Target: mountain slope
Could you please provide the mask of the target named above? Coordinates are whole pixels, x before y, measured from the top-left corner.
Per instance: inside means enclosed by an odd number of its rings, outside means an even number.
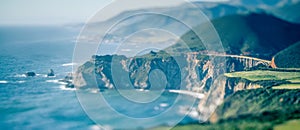
[[[300,68],[300,42],[298,42],[281,51],[275,55],[272,61],[272,62],[274,65],[274,67],[285,68]]]
[[[213,20],[212,22],[216,29],[219,34],[221,40],[225,51],[230,54],[254,56],[257,57],[271,59],[271,57],[281,50],[298,41],[300,41],[300,24],[292,24],[269,15],[263,14],[250,14],[248,15],[236,15],[228,16]],[[183,35],[181,39],[187,43],[191,47],[193,51],[200,51],[204,49],[201,40],[191,31]],[[194,28],[202,31],[204,36],[207,31],[205,28],[205,24],[204,24]],[[173,47],[176,49],[181,48],[177,46],[176,45]]]
[[[300,13],[296,13],[294,12],[299,12],[300,10],[300,3],[298,3],[290,5],[275,9],[271,9],[270,12],[272,14],[277,17],[293,23],[299,23],[300,21]]]

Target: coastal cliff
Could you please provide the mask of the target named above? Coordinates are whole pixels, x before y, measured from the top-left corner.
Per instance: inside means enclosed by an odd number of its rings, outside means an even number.
[[[198,125],[194,127],[199,128],[206,127],[227,128],[227,125],[239,128],[256,128],[260,127],[265,128],[271,128],[290,119],[295,119],[299,118],[299,90],[299,77],[300,71],[296,70],[270,69],[270,61],[241,56],[227,55],[206,55],[198,53],[188,53],[171,57],[171,56],[154,55],[145,57],[138,57],[128,58],[124,56],[115,55],[97,56],[93,56],[91,60],[79,67],[74,75],[74,86],[80,89],[96,88],[97,89],[134,89],[155,90],[158,86],[152,86],[154,82],[160,82],[159,79],[166,81],[164,89],[177,89],[186,90],[186,92],[194,92],[204,94],[197,103],[197,117],[199,121],[205,121],[204,126]],[[159,80],[151,81],[151,75],[156,69],[163,73],[154,76]],[[254,120],[258,126],[251,126],[246,122]],[[282,104],[289,104],[285,107],[281,107]],[[291,110],[286,113],[286,109]]]
[[[149,75],[152,71],[157,70],[163,72],[163,75],[158,75],[163,78],[164,75],[167,81],[166,84],[165,89],[182,89],[197,92],[201,92],[208,93],[215,80],[220,75],[227,72],[231,72],[255,69],[259,65],[261,65],[259,60],[243,58],[239,57],[213,56],[192,53],[190,54],[185,54],[174,57],[169,56],[163,57],[159,56],[127,58],[124,56],[113,55],[99,56],[93,56],[91,60],[87,62],[78,68],[74,75],[74,85],[78,88],[84,89],[85,88],[97,87],[101,89],[110,89],[118,87],[124,89],[131,87],[138,89],[149,89],[154,88],[149,80]],[[268,67],[267,63],[264,67]]]
[[[213,83],[211,88],[207,95],[204,99],[202,99],[198,105],[198,109],[202,119],[200,119],[205,121],[210,118],[212,113],[214,112],[217,107],[223,103],[224,99],[225,99],[229,96],[238,91],[249,89],[252,89],[263,88],[264,86],[246,79],[238,78],[234,78],[228,77],[224,75],[220,75]]]

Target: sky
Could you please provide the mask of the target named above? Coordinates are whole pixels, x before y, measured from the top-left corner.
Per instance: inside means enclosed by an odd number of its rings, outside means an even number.
[[[0,25],[23,25],[56,24],[82,23],[86,21],[95,14],[95,13],[111,3],[117,0],[0,0]],[[171,0],[163,0],[160,3],[152,3],[148,0],[144,0],[149,2],[148,4],[138,6],[143,7],[150,6],[153,4],[153,6],[166,5],[167,2],[172,6]],[[107,18],[114,15],[121,13],[117,11],[111,11],[111,14],[107,14]],[[130,0],[121,0],[127,2],[125,3],[130,3]],[[207,0],[210,1],[225,1],[223,0]],[[199,0],[202,1],[208,1],[206,0]],[[118,10],[122,12],[122,9]]]
[[[100,9],[111,2],[113,0],[84,0],[86,1],[80,0],[0,0],[0,24],[55,24],[74,23],[83,22],[94,14]]]

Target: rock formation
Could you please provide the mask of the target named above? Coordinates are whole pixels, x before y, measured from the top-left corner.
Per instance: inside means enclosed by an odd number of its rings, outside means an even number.
[[[48,72],[47,76],[49,77],[50,76],[55,76],[54,70],[52,69],[51,68]]]
[[[36,76],[36,73],[34,72],[27,72],[24,74],[28,77],[32,77]]]
[[[166,89],[180,89],[178,88],[194,91],[202,91],[207,92],[215,79],[220,75],[226,72],[249,70],[258,65],[263,65],[258,63],[261,62],[254,59],[239,58],[233,57],[211,56],[196,54],[192,54],[186,54],[175,57],[166,57],[142,58],[127,58],[124,56],[116,56],[118,55],[110,56],[109,55],[103,56],[95,56],[89,61],[79,67],[74,76],[74,85],[79,88],[99,87],[100,88],[114,88],[118,83],[118,87],[125,88],[130,84],[135,88],[139,88],[146,89],[151,88],[151,84],[149,82],[149,74],[152,71],[157,69],[161,71],[165,74],[167,81]],[[130,80],[129,82],[124,80]]]

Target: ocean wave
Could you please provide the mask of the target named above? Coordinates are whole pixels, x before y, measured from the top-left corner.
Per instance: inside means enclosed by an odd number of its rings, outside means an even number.
[[[112,130],[112,127],[108,125],[101,126],[97,125],[93,125],[91,126],[90,126],[89,130],[104,130],[102,129],[108,130]]]
[[[13,76],[18,78],[22,77],[22,78],[27,76],[24,74],[16,74],[18,75]]]
[[[45,74],[38,74],[37,72],[36,76],[39,77],[49,77]]]
[[[196,92],[184,90],[169,90],[169,92],[173,93],[184,94],[182,95],[187,95],[200,99],[202,99],[206,96],[204,94]]]
[[[62,90],[71,91],[75,91],[77,89],[75,88],[66,88],[65,85],[60,85],[59,89],[60,88]]]
[[[53,83],[59,83],[59,80],[46,80],[46,82]]]
[[[180,106],[178,112],[178,114],[185,115],[195,119],[199,119],[200,118],[200,114],[199,113],[195,107],[184,106]]]
[[[101,92],[97,89],[92,89],[88,92],[93,93],[98,93]]]
[[[51,83],[55,83],[65,85],[68,83],[62,82],[60,80],[56,79],[54,80],[46,80],[46,82]]]
[[[47,77],[54,78],[57,76],[49,76],[46,74],[42,74],[36,73],[35,77]],[[12,77],[20,78],[23,78],[27,77],[26,74],[18,74]],[[29,75],[29,77],[30,77],[30,76]]]
[[[27,81],[22,80],[21,81],[17,81],[14,83],[25,83]]]
[[[170,105],[166,103],[165,103],[160,103],[159,106],[162,107],[166,107]]]
[[[0,80],[0,84],[5,84],[10,83],[8,81],[4,80]]]
[[[27,82],[23,80],[17,81],[12,81],[0,80],[0,84],[5,84],[9,83],[14,84],[19,84]]]
[[[71,62],[73,63],[67,63],[61,65],[63,66],[72,66],[77,64],[75,63]]]

